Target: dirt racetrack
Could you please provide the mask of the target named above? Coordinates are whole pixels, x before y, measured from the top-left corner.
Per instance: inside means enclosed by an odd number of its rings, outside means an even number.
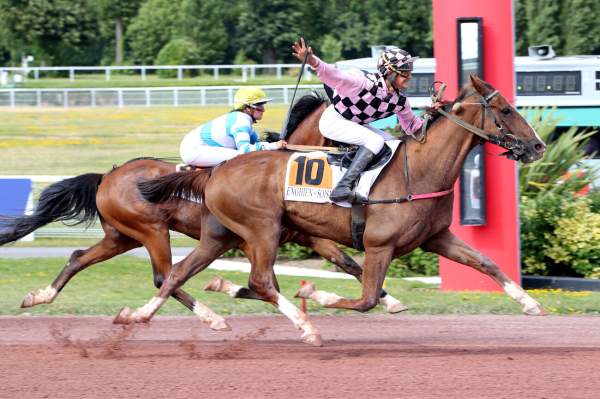
[[[299,334],[284,317],[250,316],[228,318],[233,332],[213,332],[192,317],[157,317],[148,325],[114,326],[108,317],[0,317],[0,398],[12,398],[360,398],[600,398],[600,317],[452,316],[415,316],[401,315],[320,316],[312,318],[323,336],[324,348],[311,347],[300,342]]]

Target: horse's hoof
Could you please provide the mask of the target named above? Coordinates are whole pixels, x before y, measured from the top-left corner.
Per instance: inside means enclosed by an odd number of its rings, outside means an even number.
[[[217,276],[215,276],[204,288],[205,291],[209,291],[220,292],[222,288],[224,281],[221,277]]]
[[[32,307],[35,305],[34,300],[34,296],[32,292],[29,292],[24,298],[21,304],[21,308],[27,308]]]
[[[113,324],[130,324],[133,322],[130,317],[131,315],[131,309],[128,307],[124,307],[113,320]]]
[[[523,309],[523,313],[526,315],[533,316],[542,316],[546,315],[546,313],[539,305],[537,306],[531,307],[527,307]]]
[[[409,308],[403,304],[399,302],[388,307],[387,305],[386,307],[386,311],[389,313],[393,314],[402,312],[408,310]]]
[[[302,336],[302,341],[313,346],[321,347],[323,346],[321,338],[319,334],[306,334]]]
[[[231,331],[232,329],[228,323],[223,319],[219,320],[216,320],[212,322],[211,321],[210,327],[212,330],[217,331]]]
[[[315,285],[313,283],[307,282],[309,283],[306,283],[296,292],[295,297],[298,298],[310,299],[310,295],[316,291]]]

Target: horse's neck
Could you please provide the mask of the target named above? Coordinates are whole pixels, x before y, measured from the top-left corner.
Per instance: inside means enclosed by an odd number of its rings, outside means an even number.
[[[423,144],[409,139],[407,143],[411,189],[413,193],[442,191],[452,187],[459,176],[466,157],[473,147],[477,144],[478,140],[475,136],[459,126],[445,118],[439,121],[428,130],[426,140]],[[404,169],[404,158],[402,153],[397,155],[396,165]],[[465,118],[467,122],[472,123],[476,116],[474,115],[470,118]]]
[[[320,118],[327,105],[323,104],[302,121],[294,131],[289,134],[287,141],[290,144],[297,144],[315,146],[322,146],[326,145],[328,140],[321,134],[318,127]]]

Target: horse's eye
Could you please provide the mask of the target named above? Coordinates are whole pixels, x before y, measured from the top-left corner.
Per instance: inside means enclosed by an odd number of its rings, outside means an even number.
[[[501,109],[501,113],[504,115],[509,115],[511,113],[511,109],[507,107],[508,108],[505,108]]]

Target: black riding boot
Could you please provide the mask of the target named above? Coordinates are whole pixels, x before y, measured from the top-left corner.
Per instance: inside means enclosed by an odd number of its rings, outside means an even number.
[[[348,168],[345,174],[334,189],[332,191],[329,198],[333,202],[338,202],[347,201],[351,202],[354,198],[353,186],[354,182],[358,179],[361,173],[375,156],[370,150],[363,146],[361,146],[358,150],[351,164]]]

